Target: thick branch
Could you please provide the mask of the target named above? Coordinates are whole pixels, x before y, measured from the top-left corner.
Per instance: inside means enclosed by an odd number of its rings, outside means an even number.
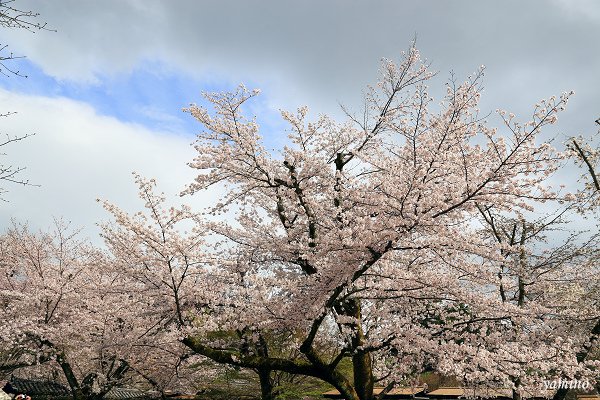
[[[271,357],[262,357],[255,355],[243,355],[234,351],[216,349],[204,344],[201,338],[195,337],[186,337],[181,342],[195,352],[211,359],[219,363],[254,369],[268,369],[281,371],[293,374],[297,374],[317,377],[323,379],[325,378],[321,372],[315,369],[313,365],[306,363],[284,359]]]
[[[600,183],[593,166],[591,162],[583,150],[579,145],[575,139],[572,140],[575,149],[579,156],[586,165],[591,178],[592,178],[593,183],[596,190],[600,190]]]

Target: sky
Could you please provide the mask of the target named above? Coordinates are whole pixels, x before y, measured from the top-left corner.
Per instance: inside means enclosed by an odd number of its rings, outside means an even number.
[[[431,81],[432,94],[442,93],[443,86],[452,71],[461,80],[482,65],[486,66],[481,112],[507,109],[525,120],[538,100],[572,90],[576,92],[555,128],[559,139],[577,135],[590,136],[598,130],[594,122],[600,115],[600,2],[593,0],[530,0],[526,1],[438,0],[200,1],[116,0],[15,0],[12,6],[40,13],[39,20],[53,30],[32,32],[0,27],[0,45],[8,45],[7,51],[26,56],[10,65],[28,77],[0,76],[0,110],[17,112],[0,120],[0,134],[13,136],[36,133],[30,138],[3,148],[2,164],[27,167],[20,176],[39,186],[3,185],[8,190],[0,207],[0,226],[6,228],[13,221],[28,222],[33,229],[49,227],[54,218],[64,218],[94,240],[98,233],[96,223],[109,217],[95,199],[105,199],[133,212],[141,207],[131,172],[154,178],[172,202],[184,201],[198,208],[210,203],[219,194],[210,192],[180,199],[178,194],[196,175],[187,165],[195,156],[191,145],[201,126],[181,110],[191,103],[202,103],[201,92],[231,90],[241,83],[263,91],[251,111],[257,115],[265,139],[276,144],[286,135],[278,110],[307,105],[314,117],[323,112],[343,119],[340,104],[357,109],[366,85],[375,83],[381,58],[397,59],[416,36],[418,49],[439,74]],[[500,126],[499,119],[492,116],[489,123]]]

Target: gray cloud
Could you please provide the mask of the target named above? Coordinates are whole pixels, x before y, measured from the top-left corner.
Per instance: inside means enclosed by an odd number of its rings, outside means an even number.
[[[93,80],[96,73],[116,73],[129,71],[136,63],[148,58],[164,60],[191,74],[225,76],[233,81],[253,81],[267,86],[268,94],[287,107],[308,104],[322,111],[333,111],[338,101],[355,103],[365,85],[374,81],[380,57],[396,57],[416,33],[420,50],[445,77],[452,68],[461,78],[483,64],[489,67],[488,86],[490,95],[509,106],[515,96],[526,100],[568,89],[599,87],[600,54],[597,42],[600,30],[600,3],[589,1],[542,0],[493,2],[489,1],[294,1],[107,1],[63,0],[50,2],[23,1],[24,6],[38,10],[47,21],[58,29],[57,34],[10,31],[7,37],[14,48],[21,50],[51,75],[68,80]]]

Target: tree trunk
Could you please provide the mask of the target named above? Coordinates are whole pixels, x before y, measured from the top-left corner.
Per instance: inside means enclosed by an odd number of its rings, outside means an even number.
[[[261,400],[274,400],[275,398],[274,388],[271,379],[271,369],[259,369],[257,372],[259,376],[260,385],[261,389]]]
[[[63,372],[71,390],[72,395],[74,400],[87,400],[72,369],[64,354],[61,353],[57,355],[57,360]]]
[[[569,391],[569,389],[565,388],[559,388],[553,397],[552,400],[564,400]]]
[[[361,400],[360,397],[354,387],[349,383],[342,380],[335,380],[335,379],[330,382],[339,392],[344,400]]]
[[[510,379],[515,387],[512,390],[512,400],[521,400],[522,398],[520,390],[521,385],[521,381],[520,378],[516,378],[512,376],[511,375]]]
[[[354,388],[360,400],[373,400],[373,396],[374,380],[372,366],[372,358],[370,352],[366,352],[357,350],[352,359],[354,379]],[[344,315],[353,317],[356,321],[353,326],[352,349],[360,349],[365,343],[365,338],[361,323],[362,318],[360,300],[354,299],[348,299],[338,308],[338,312],[340,312]]]
[[[360,352],[352,357],[354,377],[354,385],[358,395],[361,400],[373,400],[373,391],[374,383],[372,367],[372,361],[371,354],[367,352]]]
[[[512,392],[512,399],[515,400],[521,400],[521,396],[519,392],[517,390],[513,389]]]
[[[268,368],[259,368],[257,371],[259,378],[261,389],[261,400],[274,400],[275,396],[273,384],[271,378],[271,374],[272,370]],[[258,343],[257,350],[258,355],[265,358],[269,358],[269,355],[267,343],[262,334],[259,334],[259,339]]]

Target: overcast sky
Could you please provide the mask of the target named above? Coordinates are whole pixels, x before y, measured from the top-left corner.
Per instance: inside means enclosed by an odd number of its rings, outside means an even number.
[[[180,110],[193,102],[201,102],[200,92],[231,89],[240,83],[263,90],[254,110],[263,125],[263,135],[271,139],[279,137],[285,127],[278,118],[278,110],[308,105],[312,112],[340,115],[339,102],[352,107],[358,104],[365,86],[376,81],[380,58],[397,58],[416,34],[418,48],[439,73],[432,83],[432,93],[438,93],[452,70],[461,79],[482,65],[487,66],[482,112],[505,108],[526,119],[536,101],[572,89],[576,93],[555,129],[565,137],[598,132],[594,122],[600,115],[600,2],[592,0],[462,1],[281,1],[243,1],[59,0],[33,1],[16,0],[12,6],[36,11],[53,31],[32,32],[2,28],[2,42],[14,53],[28,56],[14,64],[29,78],[0,77],[0,109],[19,113],[3,120],[0,133],[14,135],[36,132],[36,136],[8,147],[2,163],[28,167],[23,176],[41,187],[6,186],[8,203],[0,204],[0,224],[7,227],[12,217],[38,228],[48,226],[54,217],[63,217],[84,228],[87,235],[96,236],[95,222],[107,216],[94,199],[102,197],[133,211],[138,208],[131,171],[157,178],[161,189],[174,198],[195,173],[185,165],[195,156],[190,144],[200,126]],[[185,200],[200,205],[211,200],[212,193]]]

